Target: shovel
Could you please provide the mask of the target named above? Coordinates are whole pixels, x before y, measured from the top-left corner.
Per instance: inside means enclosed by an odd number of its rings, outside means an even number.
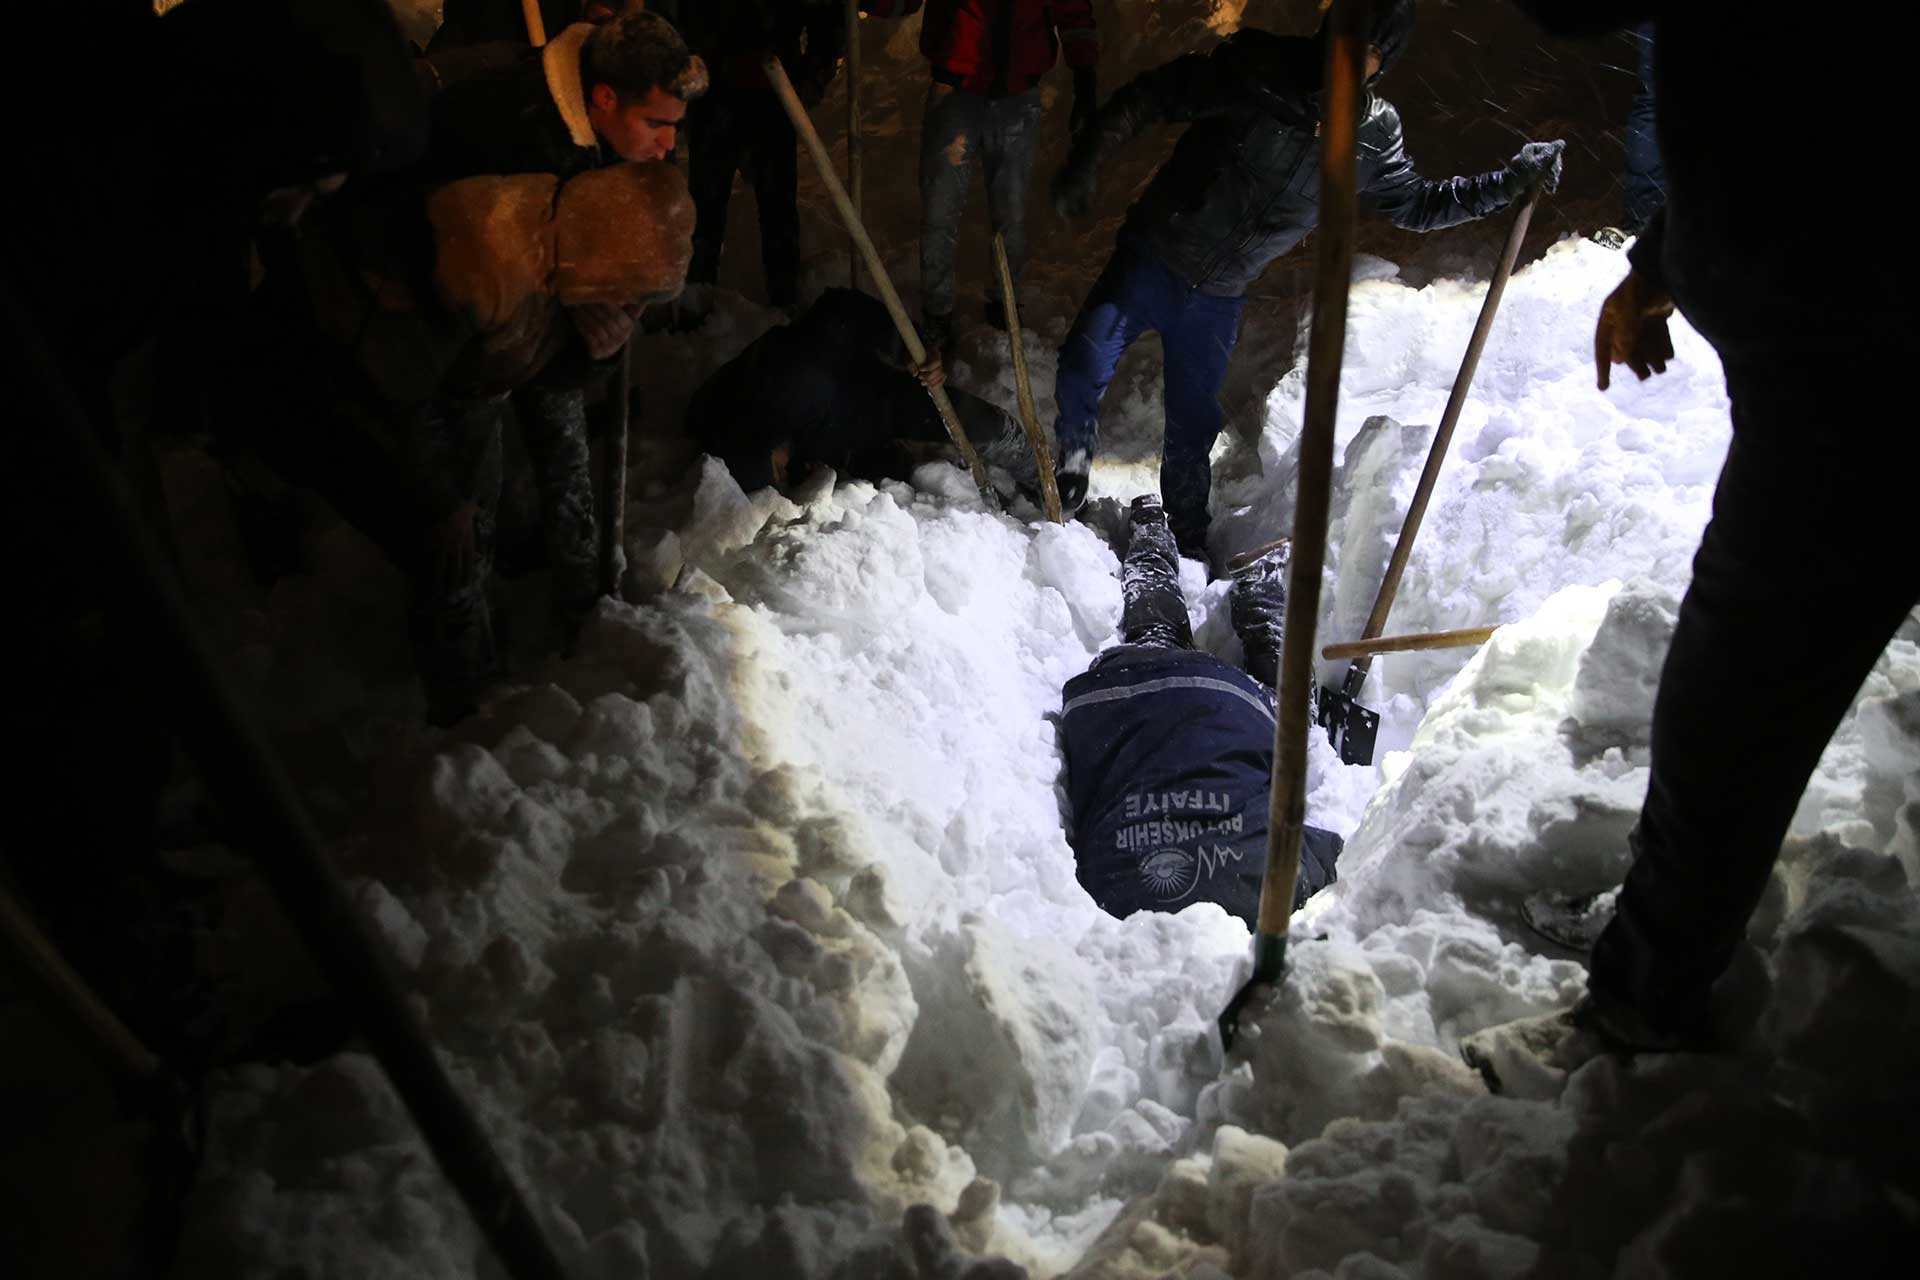
[[[1505,288],[1543,188],[1536,184],[1522,201],[1510,227],[1501,258],[1478,317],[1439,426],[1360,642],[1375,640],[1384,634],[1386,622],[1437,480]],[[1357,701],[1369,673],[1373,654],[1367,652],[1355,658],[1340,686],[1320,686],[1317,718],[1344,763],[1366,765],[1372,763],[1380,715]]]
[[[1305,821],[1306,769],[1312,713],[1308,703],[1314,676],[1314,631],[1319,609],[1330,498],[1334,438],[1357,211],[1357,132],[1371,0],[1336,0],[1330,18],[1322,129],[1320,208],[1314,298],[1296,506],[1287,588],[1289,623],[1283,636],[1268,826],[1267,857],[1254,939],[1252,973],[1218,1017],[1219,1045],[1223,1055],[1236,1041],[1242,1012],[1258,988],[1282,977]]]
[[[906,311],[848,193],[834,169],[831,158],[777,56],[769,55],[762,63],[763,70],[813,159],[821,178],[854,243],[863,258],[907,352],[916,366],[926,363],[927,352]],[[982,460],[967,437],[944,387],[929,387],[928,391],[952,442],[968,468],[989,510],[999,510],[1000,504]]]

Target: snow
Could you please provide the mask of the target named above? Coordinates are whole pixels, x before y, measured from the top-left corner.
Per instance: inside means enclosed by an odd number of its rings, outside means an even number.
[[[628,553],[639,605],[603,602],[575,655],[526,674],[467,725],[390,758],[340,854],[441,1050],[580,1276],[983,1277],[993,1275],[1378,1278],[1700,1274],[1700,1249],[1737,1227],[1748,1275],[1797,1257],[1779,1240],[1790,1217],[1870,1243],[1912,1221],[1913,1202],[1886,1190],[1919,1042],[1920,647],[1896,640],[1823,760],[1736,978],[1756,1012],[1748,1042],[1730,1057],[1598,1060],[1566,1079],[1541,1069],[1524,1096],[1492,1097],[1455,1051],[1467,1033],[1569,1004],[1585,975],[1517,926],[1526,893],[1599,889],[1619,876],[1642,792],[1652,691],[1728,431],[1712,352],[1682,325],[1667,376],[1602,394],[1591,386],[1591,318],[1622,267],[1620,255],[1570,241],[1514,278],[1391,622],[1395,631],[1505,623],[1481,649],[1381,658],[1363,699],[1387,713],[1378,765],[1349,768],[1315,735],[1309,817],[1350,837],[1339,880],[1296,920],[1290,977],[1255,1009],[1244,1047],[1224,1069],[1208,1055],[1205,1028],[1241,976],[1248,934],[1215,906],[1113,921],[1079,890],[1065,840],[1055,727],[1060,687],[1112,639],[1120,602],[1117,560],[1096,531],[986,512],[958,469],[934,463],[905,484],[820,479],[791,497],[744,493],[710,460],[632,507]],[[350,1053],[307,1070],[246,1069],[221,1078],[182,1273],[449,1278],[499,1274],[369,1058]],[[1448,279],[1417,289],[1373,270],[1354,292],[1323,637],[1358,632],[1484,288]],[[1227,552],[1289,532],[1298,376],[1274,391],[1258,440],[1224,440],[1217,458],[1218,539]],[[722,290],[713,331],[661,379],[695,379],[752,336],[757,309]],[[1200,642],[1235,657],[1219,589],[1183,567]],[[1157,376],[1114,386],[1120,435],[1158,432]],[[1152,473],[1121,455],[1095,471],[1096,492],[1129,497]],[[967,374],[991,395],[1005,375],[981,354]]]

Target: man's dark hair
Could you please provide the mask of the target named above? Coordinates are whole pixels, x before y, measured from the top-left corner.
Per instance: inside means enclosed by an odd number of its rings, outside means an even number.
[[[582,85],[589,93],[595,84],[606,84],[624,97],[643,97],[656,88],[684,101],[690,101],[706,91],[708,79],[705,63],[693,53],[674,26],[655,12],[643,10],[625,13],[596,28],[585,42],[581,58]]]

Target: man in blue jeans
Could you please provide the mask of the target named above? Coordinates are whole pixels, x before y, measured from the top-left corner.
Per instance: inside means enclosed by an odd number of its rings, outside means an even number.
[[[1098,407],[1122,353],[1141,333],[1159,331],[1164,346],[1165,430],[1160,488],[1182,553],[1204,557],[1211,480],[1209,454],[1223,424],[1219,397],[1247,289],[1271,261],[1301,242],[1318,217],[1320,88],[1324,56],[1323,37],[1284,37],[1246,28],[1205,54],[1188,54],[1136,78],[1117,93],[1079,135],[1053,187],[1054,205],[1063,216],[1083,215],[1090,203],[1099,164],[1153,124],[1191,121],[1170,157],[1129,212],[1113,257],[1096,283],[1061,350],[1056,383],[1058,479],[1063,504],[1071,511],[1084,501],[1098,434]],[[1557,184],[1564,142],[1527,143],[1503,170],[1436,181],[1420,177],[1407,154],[1399,116],[1390,102],[1369,93],[1358,134],[1361,196],[1398,226],[1422,232],[1456,225],[1501,211],[1537,181]],[[1389,0],[1376,6],[1367,67],[1369,82],[1394,60],[1412,33],[1413,0]]]

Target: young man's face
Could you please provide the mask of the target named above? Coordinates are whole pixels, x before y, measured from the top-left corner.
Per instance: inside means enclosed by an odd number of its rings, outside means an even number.
[[[686,114],[686,102],[656,86],[643,97],[623,97],[606,84],[596,84],[592,90],[588,111],[589,119],[595,130],[625,161],[649,161],[661,159],[674,149],[679,124]]]

